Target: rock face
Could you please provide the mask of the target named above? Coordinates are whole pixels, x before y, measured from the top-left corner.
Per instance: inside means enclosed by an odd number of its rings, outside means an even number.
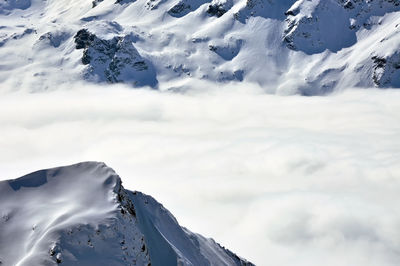
[[[303,51],[308,54],[321,53],[327,49],[333,52],[336,52],[355,43],[356,39],[355,31],[350,28],[350,20],[345,9],[334,0],[329,0],[325,1],[299,1],[286,12],[288,25],[285,31],[284,39],[290,49]]]
[[[66,6],[58,0],[51,1],[31,0],[11,1],[0,2],[0,14],[7,23],[0,27],[0,55],[3,60],[0,70],[0,83],[15,79],[12,84],[23,86],[56,87],[52,82],[56,84],[81,79],[93,82],[126,83],[134,87],[149,86],[156,89],[172,89],[186,83],[187,79],[205,80],[217,83],[230,81],[257,83],[271,93],[319,95],[351,87],[399,87],[397,60],[400,49],[400,23],[398,19],[400,12],[400,0],[207,0],[95,0],[91,2],[72,0]],[[34,79],[25,78],[31,71]]]
[[[191,12],[195,11],[197,9],[202,5],[208,2],[207,0],[180,0],[180,1],[171,7],[167,12],[170,16],[177,18],[183,17]]]
[[[213,16],[220,17],[226,13],[227,11],[231,9],[233,5],[233,1],[231,0],[223,0],[225,1],[217,0],[213,0],[208,7],[207,12],[209,15]]]
[[[400,52],[397,52],[385,58],[376,56],[371,57],[374,63],[374,67],[373,78],[374,82],[377,87],[400,87]]]
[[[75,36],[76,49],[83,49],[82,63],[88,66],[85,75],[86,79],[94,79],[100,81],[106,81],[112,83],[120,82],[131,83],[137,86],[142,86],[146,85],[155,87],[158,83],[154,69],[150,62],[142,58],[134,46],[135,36],[131,35],[122,36],[115,37],[109,40],[100,39],[95,35],[85,29],[81,29]]]
[[[287,27],[285,30],[284,40],[290,49],[303,51],[308,54],[321,53],[327,49],[333,52],[337,52],[344,48],[352,46],[357,42],[356,33],[361,27],[369,28],[373,22],[368,20],[373,16],[381,16],[389,12],[399,10],[400,1],[396,0],[372,1],[348,0],[330,0],[322,1],[318,0],[308,1],[303,0],[297,2],[288,10],[285,13],[287,17]]]
[[[121,184],[121,180],[113,170],[102,163],[86,162],[69,166],[38,171],[17,179],[0,182],[0,252],[2,265],[151,265],[253,265],[228,250],[224,249],[211,239],[207,239],[180,226],[172,214],[153,198],[142,193],[125,190]]]

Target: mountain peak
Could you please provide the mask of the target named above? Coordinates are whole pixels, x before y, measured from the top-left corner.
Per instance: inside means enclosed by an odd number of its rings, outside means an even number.
[[[62,263],[69,265],[215,265],[252,265],[212,241],[181,227],[171,213],[153,198],[142,193],[129,191],[123,188],[120,177],[111,168],[100,162],[83,162],[77,164],[37,171],[17,179],[0,182],[1,219],[0,224],[0,254],[6,254],[0,261],[5,265],[54,265]]]
[[[397,54],[400,41],[398,15],[400,8],[400,0],[379,0],[363,1],[347,0],[311,1],[297,0],[234,0],[179,0],[156,0],[117,1],[113,0],[71,1],[66,4],[61,1],[24,0],[0,2],[0,15],[8,18],[1,27],[0,44],[0,55],[5,61],[14,63],[0,70],[0,82],[11,80],[16,87],[27,87],[31,90],[74,80],[83,80],[96,83],[124,83],[134,87],[146,86],[155,89],[171,89],[188,80],[205,80],[218,83],[235,82],[258,83],[271,93],[318,95],[351,87],[400,87],[400,62]],[[375,58],[385,59],[385,64],[377,64]],[[26,78],[26,72],[32,72],[32,78]],[[39,65],[45,71],[37,70]]]
[[[120,178],[116,175],[115,171],[102,162],[88,161],[66,166],[53,168],[49,169],[41,170],[34,172],[13,180],[9,180],[8,183],[12,189],[16,190],[16,191],[22,188],[30,188],[44,186],[49,182],[55,182],[51,179],[62,179],[64,178],[68,180],[61,180],[57,182],[76,182],[82,179],[82,182],[88,181],[89,182],[94,181],[106,183],[116,183],[120,182]]]

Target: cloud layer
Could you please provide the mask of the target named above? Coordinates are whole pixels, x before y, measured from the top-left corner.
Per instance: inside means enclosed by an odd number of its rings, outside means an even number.
[[[398,207],[400,186],[400,106],[398,102],[400,91],[352,90],[327,97],[273,96],[259,93],[258,88],[227,86],[216,91],[189,95],[162,93],[144,90],[130,90],[120,86],[96,87],[85,84],[77,84],[55,92],[28,94],[23,92],[5,93],[0,97],[0,179],[14,178],[38,169],[90,160],[104,161],[121,175],[125,187],[142,191],[155,197],[176,215],[181,224],[197,232],[211,236],[234,251],[259,265],[396,265],[400,259],[400,211]]]

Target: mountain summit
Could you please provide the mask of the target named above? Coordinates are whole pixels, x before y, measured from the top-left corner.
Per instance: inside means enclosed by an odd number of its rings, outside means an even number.
[[[140,192],[125,190],[118,175],[103,163],[85,162],[74,165],[38,171],[14,180],[0,182],[0,265],[147,265],[253,265],[218,244],[213,240],[205,238],[180,226],[172,214],[153,198]]]

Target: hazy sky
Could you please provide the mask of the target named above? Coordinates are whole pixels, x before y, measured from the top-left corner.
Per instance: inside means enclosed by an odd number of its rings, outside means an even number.
[[[35,170],[89,160],[103,161],[116,170],[122,178],[125,187],[152,195],[169,209],[183,225],[196,232],[212,237],[238,254],[260,265],[397,265],[400,260],[400,144],[400,90],[351,90],[325,97],[275,96],[262,94],[250,86],[214,88],[208,92],[186,95],[127,89],[120,86],[99,87],[77,84],[51,92],[31,94],[21,92],[0,94],[0,179],[14,178]]]

